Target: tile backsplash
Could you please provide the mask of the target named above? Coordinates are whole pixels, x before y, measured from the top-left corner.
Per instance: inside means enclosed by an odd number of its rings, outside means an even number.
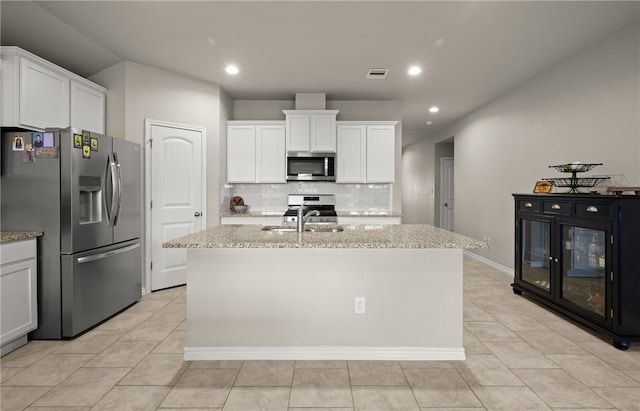
[[[229,201],[234,196],[241,196],[248,207],[248,211],[285,211],[287,206],[287,194],[336,194],[336,211],[392,211],[392,184],[340,184],[321,182],[293,182],[284,184],[220,184],[220,213],[230,212]]]

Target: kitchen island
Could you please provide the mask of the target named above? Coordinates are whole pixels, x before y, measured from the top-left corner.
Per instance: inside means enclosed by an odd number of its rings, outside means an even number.
[[[462,340],[462,250],[485,247],[482,242],[428,225],[363,225],[343,226],[344,232],[293,232],[266,230],[254,225],[220,225],[165,243],[164,248],[188,248],[186,360],[258,359],[341,360],[369,359],[390,360],[460,360],[465,358]]]

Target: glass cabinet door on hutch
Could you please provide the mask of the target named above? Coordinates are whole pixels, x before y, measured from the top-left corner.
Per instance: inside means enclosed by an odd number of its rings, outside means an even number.
[[[607,227],[584,227],[571,224],[560,224],[561,242],[563,246],[560,278],[561,284],[559,297],[562,302],[573,305],[602,321],[607,321],[610,317],[606,310],[610,296],[609,288],[610,278],[607,274],[607,256],[611,253],[608,249],[609,237]]]
[[[550,253],[551,249],[550,222],[530,219],[520,219],[520,236],[521,246],[518,257],[521,270],[521,280],[530,285],[539,288],[541,292],[551,293],[551,274]]]

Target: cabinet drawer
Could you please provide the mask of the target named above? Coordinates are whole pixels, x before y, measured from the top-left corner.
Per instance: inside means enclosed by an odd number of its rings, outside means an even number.
[[[552,201],[544,201],[543,204],[543,210],[545,213],[549,213],[565,215],[569,215],[571,207],[570,206],[570,202]]]
[[[541,203],[539,200],[527,199],[521,199],[519,200],[518,201],[518,210],[523,211],[540,212],[540,207]]]
[[[585,217],[607,219],[611,218],[612,209],[611,204],[593,203],[586,203],[576,203],[575,215],[581,217]]]

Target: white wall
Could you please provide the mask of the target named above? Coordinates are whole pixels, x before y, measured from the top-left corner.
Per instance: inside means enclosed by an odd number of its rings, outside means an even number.
[[[599,43],[530,80],[503,96],[470,114],[440,133],[435,142],[455,135],[455,231],[481,240],[487,234],[491,239],[491,247],[478,253],[504,266],[513,267],[513,201],[511,193],[530,193],[536,181],[542,178],[564,176],[547,166],[574,161],[605,163],[586,174],[624,176],[630,185],[640,185],[640,34],[640,26],[635,25]],[[405,170],[409,171],[421,162],[432,163],[434,141],[424,141],[406,147],[404,152]],[[405,210],[417,207],[417,201],[406,195]]]

